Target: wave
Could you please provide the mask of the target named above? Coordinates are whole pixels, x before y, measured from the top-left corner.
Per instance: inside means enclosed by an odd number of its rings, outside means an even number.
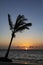
[[[25,62],[36,63],[43,63],[43,59],[28,59],[20,58],[16,59],[18,58],[13,58],[13,62],[17,61],[15,62],[19,61],[20,62]]]

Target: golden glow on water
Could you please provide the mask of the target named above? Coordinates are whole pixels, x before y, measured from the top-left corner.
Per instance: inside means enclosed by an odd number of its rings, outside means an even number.
[[[24,64],[29,64],[26,62],[24,62]]]

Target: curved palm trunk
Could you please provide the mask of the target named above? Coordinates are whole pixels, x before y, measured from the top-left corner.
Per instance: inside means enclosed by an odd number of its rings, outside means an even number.
[[[9,53],[12,41],[14,36],[14,32],[12,32],[12,36],[11,39],[7,52],[5,56],[5,58],[7,58]]]

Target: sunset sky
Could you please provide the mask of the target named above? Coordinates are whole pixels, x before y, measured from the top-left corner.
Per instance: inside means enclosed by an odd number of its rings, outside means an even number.
[[[32,27],[31,25],[30,30],[24,30],[21,34],[20,32],[16,33],[16,37],[14,38],[12,42],[12,46],[10,47],[16,48],[20,49],[19,48],[27,49],[28,47],[28,49],[35,48],[41,48],[42,50],[43,46],[43,0],[0,0],[0,48],[7,48],[9,44],[11,37],[12,30],[11,32],[8,22],[8,12],[11,16],[12,22],[15,23],[16,21],[17,16],[20,14],[25,16],[28,20],[24,22],[30,23],[29,22],[33,23],[32,24]]]

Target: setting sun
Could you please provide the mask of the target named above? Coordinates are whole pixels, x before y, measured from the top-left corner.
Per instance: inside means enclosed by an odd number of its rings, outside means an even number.
[[[28,50],[28,48],[25,48],[25,50]]]

